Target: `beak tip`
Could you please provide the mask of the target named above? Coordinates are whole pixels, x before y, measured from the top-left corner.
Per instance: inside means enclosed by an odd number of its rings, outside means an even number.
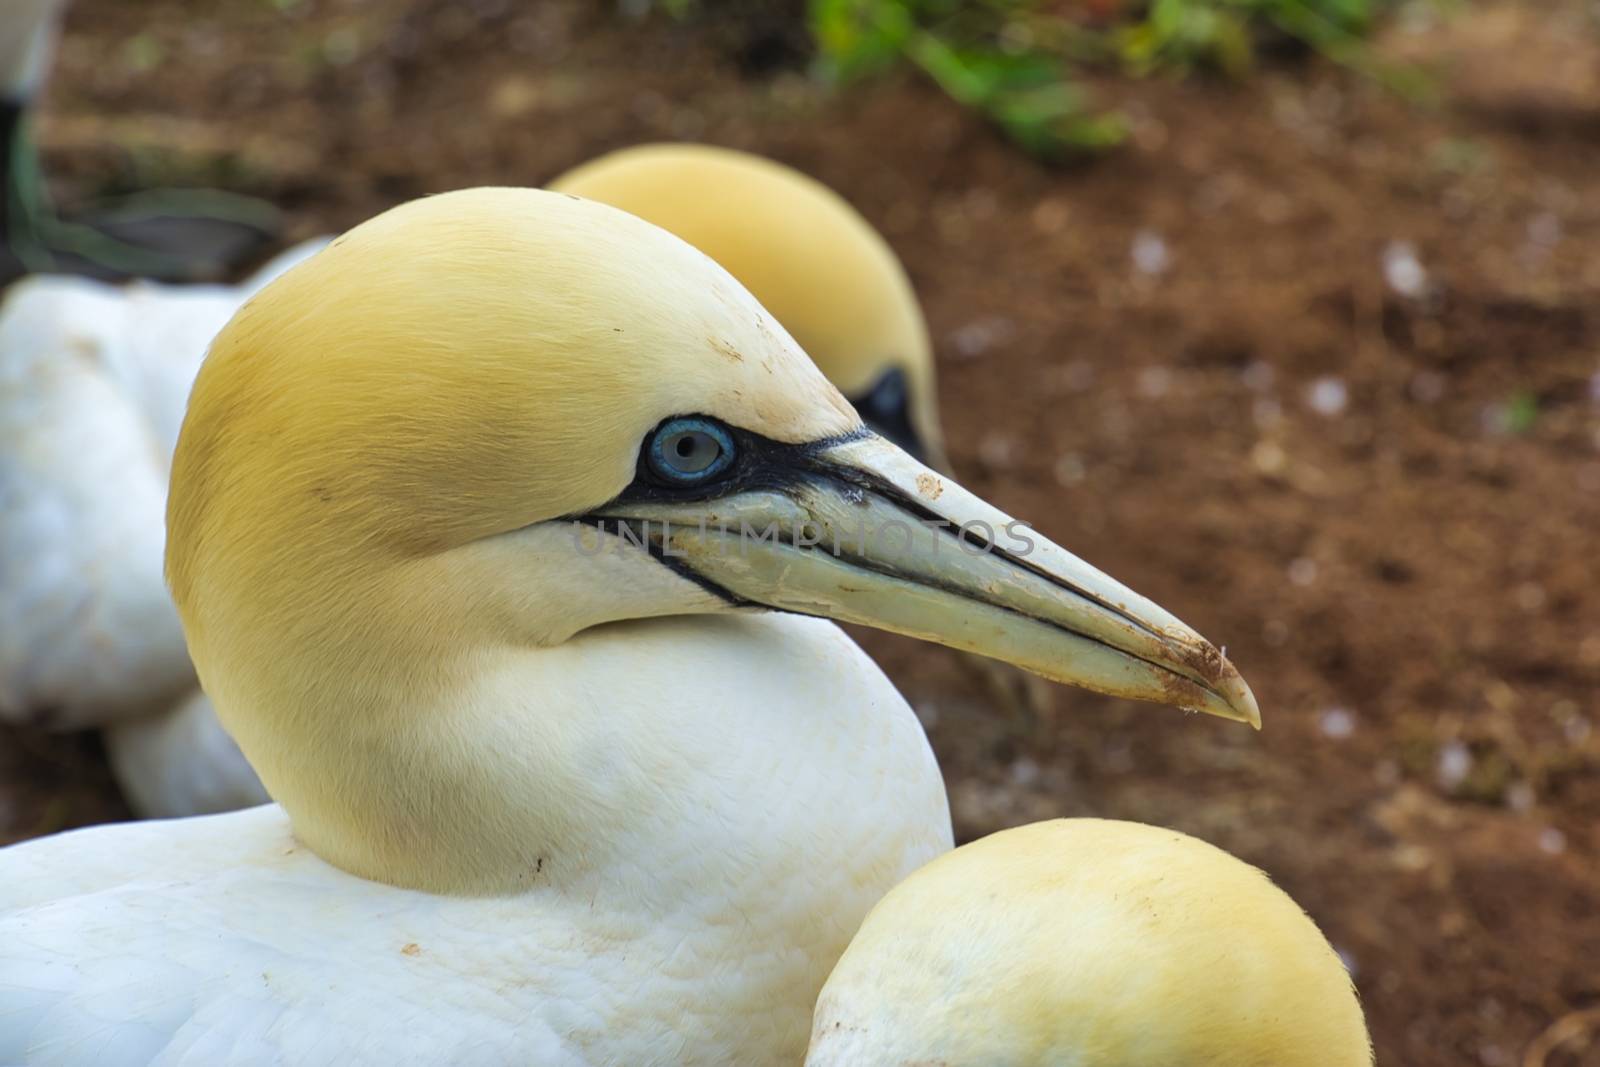
[[[1259,706],[1250,688],[1241,675],[1229,664],[1229,676],[1223,689],[1223,694],[1241,722],[1247,723],[1258,732],[1262,729],[1262,719]]]

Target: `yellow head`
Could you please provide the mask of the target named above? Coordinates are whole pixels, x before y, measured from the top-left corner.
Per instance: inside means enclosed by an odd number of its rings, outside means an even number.
[[[530,693],[528,680],[573,636],[614,621],[775,608],[874,625],[1005,658],[1054,679],[1256,722],[1249,689],[1214,648],[1166,612],[993,509],[869,432],[788,334],[731,276],[686,242],[597,201],[544,191],[481,188],[407,203],[357,228],[265,288],[219,334],[195,384],[174,461],[168,515],[168,575],[201,681],[271,795],[293,815],[297,833],[326,858],[371,877],[430,887],[499,885],[502,857],[628,811],[585,809],[574,739],[599,693]]]
[[[549,188],[609,203],[670,231],[708,254],[743,283],[790,332],[834,384],[852,401],[872,428],[922,458],[943,465],[932,356],[925,323],[906,274],[889,246],[855,209],[826,186],[791,168],[747,153],[704,145],[659,144],[620,149],[555,178]]]
[[[1172,830],[1112,820],[1074,819],[1033,824],[993,835],[934,860],[899,885],[871,912],[822,991],[815,1014],[809,1067],[864,1063],[895,1067],[933,1063],[963,1067],[1370,1067],[1373,1058],[1359,1003],[1342,962],[1302,910],[1265,875],[1215,847]]]
[[[734,280],[685,243],[603,205],[562,194],[512,189],[479,189],[422,199],[379,215],[274,282],[241,310],[216,339],[194,387],[173,471],[168,562],[174,592],[202,646],[209,616],[247,578],[253,612],[269,605],[253,583],[309,565],[322,572],[343,562],[370,579],[382,564],[414,561],[606,503],[634,480],[641,441],[666,416],[691,412],[750,427],[780,442],[806,442],[854,432],[860,420],[787,335]],[[561,628],[543,613],[536,628]]]

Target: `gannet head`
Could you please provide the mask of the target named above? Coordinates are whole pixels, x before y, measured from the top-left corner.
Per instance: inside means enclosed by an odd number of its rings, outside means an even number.
[[[471,687],[497,658],[560,645],[576,633],[623,620],[773,608],[873,625],[997,657],[1063,682],[1257,723],[1255,699],[1222,654],[1182,622],[873,435],[782,327],[726,271],[677,237],[607,205],[542,190],[478,189],[417,200],[372,219],[262,289],[219,334],[197,379],[173,464],[166,569],[197,669],[225,724],[304,837],[313,808],[326,814],[350,803],[358,770],[375,783],[391,773],[356,761],[399,731],[449,751],[466,742],[419,709],[488,700]],[[441,795],[481,768],[465,756],[431,785]],[[406,819],[432,818],[420,801]]]
[[[937,1063],[955,1067],[1078,1065],[1112,1067],[1371,1067],[1372,1053],[1360,1006],[1343,963],[1305,913],[1263,874],[1215,847],[1172,830],[1115,820],[1075,819],[1040,823],[1001,832],[939,857],[893,889],[871,912],[822,990],[816,1009],[808,1067],[869,1063],[890,1067]]]
[[[617,206],[683,238],[725,267],[776,317],[875,430],[918,458],[943,467],[932,356],[926,325],[906,273],[887,243],[853,207],[831,189],[790,167],[743,152],[699,144],[655,144],[621,149],[577,167],[554,180],[548,187]]]
[[[858,433],[859,418],[785,333],[735,281],[688,244],[612,208],[558,193],[482,188],[414,201],[371,220],[263,289],[218,335],[195,383],[174,464],[168,553],[169,579],[200,659],[208,652],[214,621],[238,608],[257,617],[249,631],[305,614],[305,598],[336,600],[353,582],[376,587],[384,573],[448,558],[450,575],[421,598],[432,605],[457,592],[474,603],[452,620],[468,629],[458,637],[552,645],[589,626],[616,619],[725,608],[726,599],[644,557],[619,567],[609,553],[584,554],[576,522],[635,490],[663,500],[714,495],[759,456],[737,456],[731,440],[717,471],[668,484],[647,461],[650,445],[710,442],[666,425],[675,416],[696,416],[713,430],[799,446]],[[518,552],[533,547],[539,581],[530,587]],[[588,580],[581,599],[560,596],[566,575]]]

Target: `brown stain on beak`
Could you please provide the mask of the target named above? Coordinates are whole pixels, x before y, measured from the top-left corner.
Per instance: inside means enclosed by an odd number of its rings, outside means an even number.
[[[1192,680],[1168,671],[1162,671],[1157,674],[1158,682],[1164,694],[1165,702],[1172,706],[1187,709],[1197,710],[1206,706],[1206,693],[1202,686]]]
[[[1179,655],[1181,660],[1203,678],[1206,682],[1219,690],[1226,679],[1232,672],[1226,659],[1216,646],[1206,643],[1197,647],[1191,644],[1178,646]]]

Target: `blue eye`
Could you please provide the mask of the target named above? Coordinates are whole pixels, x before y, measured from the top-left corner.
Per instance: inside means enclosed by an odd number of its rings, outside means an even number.
[[[682,417],[668,420],[655,431],[646,443],[646,457],[651,472],[667,484],[684,486],[701,484],[714,480],[728,470],[735,456],[735,448],[731,435],[720,425],[708,419],[697,417]]]

